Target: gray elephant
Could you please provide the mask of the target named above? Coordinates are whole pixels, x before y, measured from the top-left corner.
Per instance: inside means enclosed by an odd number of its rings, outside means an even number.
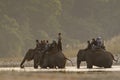
[[[92,68],[94,64],[94,66],[95,66],[107,68],[111,68],[112,64],[113,64],[113,60],[117,61],[114,59],[114,55],[113,57],[112,53],[109,52],[102,49],[98,49],[94,50],[89,49],[87,50],[79,50],[78,54],[77,55],[77,68],[81,67],[80,66],[81,61],[86,61],[87,65],[87,68]]]
[[[53,54],[48,53],[44,55],[44,58],[42,59],[42,61],[40,60],[40,62],[42,62],[41,68],[47,68],[48,66],[49,68],[56,68],[57,66],[58,68],[65,68],[65,64],[66,64],[66,59],[63,53],[60,52],[54,53]],[[41,63],[40,64],[41,64]]]
[[[26,60],[29,61],[34,60],[34,68],[38,68],[39,65],[41,68],[48,68],[46,67],[52,68],[56,68],[56,67],[60,68],[64,68],[66,63],[66,59],[67,60],[71,61],[72,64],[72,61],[65,57],[65,56],[60,50],[59,52],[56,46],[57,46],[57,45],[53,43],[48,47],[49,48],[43,51],[41,51],[33,49],[29,49],[26,54],[23,60],[20,65],[21,69],[22,68],[25,66],[23,65]]]
[[[37,66],[38,64],[39,63],[37,59],[39,58],[39,56],[40,52],[38,50],[34,49],[29,49],[27,52],[20,65],[21,68],[24,68],[24,65],[22,65],[26,62],[24,61],[29,61],[34,60],[34,68],[37,68],[36,64]]]
[[[63,55],[62,51],[59,51],[57,45],[57,43],[53,42],[45,52],[41,54],[41,57],[39,57],[39,60],[41,68],[48,68],[46,67],[53,68],[57,68],[55,67],[61,68],[65,68],[66,60],[69,60],[72,64],[73,65],[72,61],[70,59],[66,58],[64,54]],[[42,65],[41,66],[41,64],[42,64]]]

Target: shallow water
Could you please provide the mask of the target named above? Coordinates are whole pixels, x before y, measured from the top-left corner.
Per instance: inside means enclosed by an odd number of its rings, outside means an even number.
[[[82,66],[81,69],[77,69],[76,67],[68,67],[70,66],[66,67],[66,69],[42,69],[38,68],[40,69],[35,69],[32,67],[27,67],[23,69],[22,69],[18,67],[5,67],[7,68],[3,67],[4,68],[0,67],[0,80],[120,80],[120,66],[114,66],[111,68],[106,68],[108,69],[95,67],[92,69],[86,69],[86,66]]]
[[[112,66],[112,68],[101,68],[93,66],[93,69],[87,69],[86,66],[81,66],[80,69],[77,69],[76,66],[68,66],[64,69],[48,69],[50,68],[46,69],[40,69],[42,68],[35,69],[32,67],[26,67],[22,69],[19,67],[0,67],[0,71],[11,71],[24,72],[100,72],[104,71],[102,72],[115,71],[120,71],[120,66],[116,65],[117,66]]]
[[[86,72],[74,73],[70,73],[56,72],[13,72],[15,71],[11,72],[7,71],[8,72],[0,72],[0,80],[120,80],[120,72]]]

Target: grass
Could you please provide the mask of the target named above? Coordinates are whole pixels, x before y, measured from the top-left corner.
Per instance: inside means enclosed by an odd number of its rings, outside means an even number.
[[[119,43],[120,39],[120,35],[116,36],[112,38],[109,40],[105,41],[106,49],[114,54],[120,54],[120,44]]]
[[[87,45],[86,43],[79,43],[81,44],[77,45],[77,47],[70,47],[63,50],[63,53],[68,57],[76,57],[77,54],[80,49],[85,49]]]

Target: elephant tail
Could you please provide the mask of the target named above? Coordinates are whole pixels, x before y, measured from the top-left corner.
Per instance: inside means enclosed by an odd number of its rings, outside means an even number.
[[[118,62],[120,57],[118,56],[116,61],[114,58],[114,61]]]
[[[119,59],[119,56],[116,60],[112,54],[112,56],[113,60],[117,63]]]
[[[74,66],[72,61],[69,59],[65,57],[65,59],[71,62],[72,66]]]

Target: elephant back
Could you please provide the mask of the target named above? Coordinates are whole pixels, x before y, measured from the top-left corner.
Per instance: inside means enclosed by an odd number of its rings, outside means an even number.
[[[95,50],[88,50],[84,51],[85,58],[88,59],[86,58],[90,57],[94,60],[92,61],[98,60],[99,57],[99,59],[108,57],[110,55],[107,53],[108,52],[102,49],[97,49]]]
[[[65,56],[60,50],[59,52],[53,53],[50,52],[50,53],[45,54],[46,56],[51,57],[56,57],[57,58],[58,57],[65,58]]]
[[[86,52],[87,54],[91,54],[96,55],[96,54],[101,55],[106,53],[106,51],[102,49],[96,49],[94,50],[90,49],[92,50],[87,50]]]
[[[91,57],[93,57],[93,60],[97,61],[96,60],[101,60],[102,62],[107,63],[110,62],[111,65],[113,61],[113,57],[111,53],[102,49],[99,49],[99,50],[91,51],[91,54],[90,55],[91,55]],[[92,54],[92,55],[91,54]],[[94,61],[93,62],[94,62]]]

